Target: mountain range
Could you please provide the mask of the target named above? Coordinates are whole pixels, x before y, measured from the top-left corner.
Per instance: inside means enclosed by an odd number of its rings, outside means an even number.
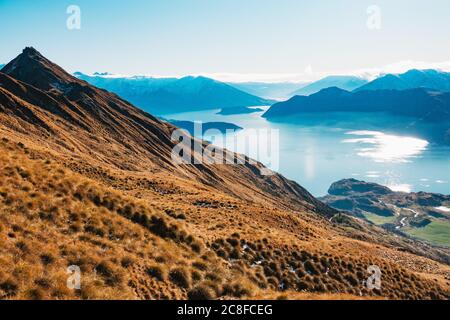
[[[305,86],[308,83],[294,82],[282,82],[278,83],[256,82],[244,82],[242,83],[227,83],[230,85],[238,89],[248,93],[254,95],[267,99],[274,100],[284,100],[288,99],[292,97],[292,93],[300,88]]]
[[[359,91],[354,93],[334,87],[330,87],[310,96],[296,96],[285,102],[281,102],[273,105],[264,115],[265,118],[282,117],[303,113],[324,112],[386,112],[399,115],[415,117],[427,120],[438,121],[443,121],[450,120],[450,93],[440,93],[430,92],[424,89],[396,90]]]
[[[356,89],[355,91],[374,90],[405,90],[418,88],[422,88],[445,92],[450,92],[450,73],[431,69],[429,70],[421,70],[413,69],[401,74],[388,74],[378,78]]]
[[[290,93],[290,97],[297,95],[301,95],[308,96],[330,87],[336,87],[344,90],[351,91],[365,85],[368,81],[362,78],[354,76],[329,76],[312,83]]]
[[[262,117],[279,121],[289,121],[306,113],[333,113],[337,112],[358,113],[380,113],[378,126],[382,129],[384,125],[381,114],[386,113],[396,116],[408,117],[410,121],[407,127],[409,133],[413,132],[436,143],[450,144],[450,93],[432,92],[420,88],[405,90],[370,90],[350,92],[332,86],[310,96],[295,96],[287,101],[274,104]],[[396,131],[405,129],[397,126]]]
[[[263,165],[237,153],[231,156],[245,159],[244,163],[229,165],[205,163],[177,164],[171,158],[176,142],[171,139],[176,127],[132,105],[117,95],[96,87],[71,75],[32,48],[25,48],[22,53],[0,70],[0,246],[0,299],[282,299],[356,299],[361,298],[418,299],[449,299],[450,252],[418,240],[402,237],[334,209],[316,199],[299,185],[278,174],[262,175]],[[368,266],[378,265],[383,274],[383,290],[366,288],[365,283],[370,274]],[[75,291],[67,286],[67,267],[81,270],[82,286]],[[193,150],[192,159],[199,160],[210,144],[188,137],[201,147]],[[216,153],[226,151],[215,148]]]
[[[227,84],[205,77],[195,77],[189,76],[181,78],[160,78],[138,77],[112,77],[106,74],[95,74],[91,76],[78,72],[73,74],[78,78],[98,87],[115,93],[146,111],[157,115],[213,109],[218,109],[230,107],[253,106],[270,105],[272,101],[252,95],[237,89]]]
[[[308,96],[331,87],[336,87],[347,91],[404,90],[421,88],[443,92],[450,91],[450,73],[431,69],[427,70],[412,69],[402,74],[385,74],[370,82],[362,77],[354,76],[342,76],[336,75],[328,76],[312,83],[296,83],[292,82],[272,83],[256,82],[224,83],[205,77],[163,78],[155,78],[138,76],[130,77],[123,77],[111,75],[107,73],[95,73],[91,76],[76,71],[75,76],[96,86],[113,92],[125,98],[148,111],[157,114],[162,114],[210,109],[236,107],[271,105],[277,100],[286,100],[297,95]]]

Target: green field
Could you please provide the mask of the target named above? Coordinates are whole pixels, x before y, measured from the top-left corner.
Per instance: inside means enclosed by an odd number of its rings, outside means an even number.
[[[404,229],[403,231],[411,236],[419,238],[427,241],[437,245],[445,246],[450,247],[450,221],[440,221],[436,220],[423,228],[412,228]]]
[[[377,225],[381,225],[389,223],[393,223],[396,221],[396,217],[392,216],[387,217],[371,213],[367,213],[368,212],[364,213],[364,215],[366,218],[368,220],[373,223]]]

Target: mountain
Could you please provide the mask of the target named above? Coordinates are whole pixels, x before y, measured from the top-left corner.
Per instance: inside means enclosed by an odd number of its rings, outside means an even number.
[[[287,101],[274,104],[263,116],[269,120],[290,121],[306,113],[328,113],[327,120],[334,117],[329,113],[380,113],[378,122],[376,116],[372,116],[373,124],[380,129],[387,129],[404,134],[414,134],[433,142],[441,144],[450,144],[450,93],[431,92],[424,89],[413,89],[400,91],[394,90],[360,91],[352,93],[338,88],[328,88],[310,96],[296,96]],[[382,115],[387,113],[391,115],[404,117],[405,126],[386,127]],[[348,121],[352,121],[354,115],[348,114]],[[360,120],[354,119],[356,124],[361,125]]]
[[[0,72],[0,243],[0,299],[275,299],[287,296],[292,299],[348,299],[382,297],[393,299],[449,299],[450,293],[444,276],[450,272],[450,252],[402,237],[337,211],[317,200],[299,185],[277,174],[263,175],[264,166],[240,155],[227,153],[231,157],[244,159],[244,163],[220,164],[201,161],[180,165],[171,159],[177,141],[171,135],[177,128],[141,110],[114,94],[100,89],[70,75],[32,48],[27,48]],[[378,265],[383,272],[383,290],[372,290],[363,285],[370,265]],[[225,151],[185,135],[196,146],[190,160],[200,160],[204,152],[217,153]],[[72,272],[81,271],[82,283],[78,290],[68,289],[67,267]]]
[[[2,71],[1,78],[4,88],[8,87],[10,94],[4,95],[7,115],[14,114],[21,125],[21,130],[30,134],[34,133],[42,137],[54,134],[59,145],[66,145],[69,149],[78,150],[89,154],[96,150],[93,154],[96,160],[107,159],[111,163],[115,163],[124,168],[153,168],[156,164],[171,172],[175,168],[171,156],[175,142],[171,140],[171,132],[176,128],[135,107],[116,95],[94,87],[85,82],[74,77],[45,58],[33,48],[26,48],[23,53],[6,65]],[[276,185],[288,186],[286,196],[292,191],[292,200],[299,203],[307,198],[311,201],[315,201],[305,190],[278,175],[267,177],[252,174],[259,171],[258,167],[249,165],[245,167],[231,166],[225,169],[239,170],[239,176],[245,177],[243,170],[251,174],[251,179],[242,179],[242,183],[247,184],[245,180],[251,180],[253,185],[258,183],[270,193],[277,193],[282,191],[271,188]],[[237,181],[232,182],[229,177],[217,175],[206,164],[193,167],[188,166],[179,173],[185,177],[189,177],[232,189]],[[74,141],[66,131],[78,129],[76,136],[78,141]],[[304,193],[305,199],[299,200],[297,192]],[[122,153],[130,155],[126,162],[121,157]],[[267,186],[267,180],[272,180],[272,187]],[[41,112],[51,112],[50,119],[45,119],[50,116]],[[21,107],[17,106],[23,101],[27,102]],[[245,193],[238,192],[244,197]],[[225,170],[224,175],[230,172]]]
[[[354,76],[328,76],[318,81],[314,82],[295,91],[290,94],[291,97],[297,95],[308,96],[312,94],[316,93],[324,89],[332,87],[336,87],[344,90],[351,91],[362,86],[368,82],[367,80]]]
[[[96,74],[90,76],[77,72],[76,77],[98,87],[115,93],[148,112],[159,115],[165,114],[231,107],[268,105],[272,102],[239,90],[227,84],[211,79],[204,77],[193,77],[189,76],[180,79],[176,78],[159,78],[137,77],[126,78],[112,77],[107,74]]]
[[[4,64],[0,64],[0,71],[5,65]]]
[[[450,92],[450,73],[429,69],[431,70],[418,70],[414,69],[402,74],[388,74],[372,81],[356,89],[355,91],[372,90],[405,90],[417,88],[423,88],[445,92]]]
[[[450,247],[450,195],[445,195],[421,192],[417,193],[407,193],[390,191],[390,189],[375,183],[370,183],[353,179],[345,179],[332,184],[326,197],[322,198],[324,202],[337,209],[347,211],[358,217],[361,217],[376,224],[381,225],[389,230],[393,230],[404,235],[415,237],[443,246]]]
[[[279,83],[252,82],[244,82],[242,83],[227,83],[230,85],[240,90],[248,93],[254,95],[267,99],[274,100],[285,100],[290,98],[294,95],[291,93],[306,85],[306,83],[283,82]]]
[[[386,112],[398,115],[416,117],[427,120],[438,121],[450,120],[450,93],[437,93],[429,92],[423,89],[414,89],[401,91],[393,90],[361,91],[354,93],[333,87],[321,91],[310,96],[296,96],[287,101],[275,104],[263,115],[265,118],[284,117],[302,113],[321,112]]]

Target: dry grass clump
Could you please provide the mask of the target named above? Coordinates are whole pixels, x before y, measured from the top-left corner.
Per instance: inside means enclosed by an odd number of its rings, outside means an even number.
[[[254,290],[254,286],[249,282],[244,280],[240,281],[237,281],[230,284],[225,284],[223,287],[223,295],[227,295],[232,297],[239,298],[247,297],[251,296]]]
[[[186,289],[190,288],[191,284],[191,278],[190,274],[187,269],[183,268],[176,268],[169,271],[169,279],[175,284],[182,288]]]
[[[122,285],[124,280],[122,271],[110,262],[108,261],[102,261],[95,267],[95,271],[104,279],[106,285],[111,286],[113,287]]]
[[[188,299],[191,300],[211,300],[215,299],[215,292],[209,287],[205,285],[199,285],[189,290],[188,295]]]
[[[6,299],[11,298],[17,295],[19,286],[15,279],[10,278],[6,278],[5,276],[1,277],[0,278],[0,298],[2,299]]]
[[[162,266],[158,265],[154,265],[146,268],[146,273],[150,276],[158,280],[159,281],[165,281],[167,277],[165,269]]]

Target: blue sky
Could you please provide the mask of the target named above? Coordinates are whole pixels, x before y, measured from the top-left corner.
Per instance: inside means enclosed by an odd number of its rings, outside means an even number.
[[[219,78],[258,80],[271,78],[300,80],[326,74],[344,74],[364,70],[415,66],[430,63],[450,66],[450,42],[448,38],[450,31],[450,0],[421,1],[413,0],[319,0],[315,1],[281,0],[93,0],[0,0],[0,28],[1,32],[0,63],[8,62],[26,46],[34,46],[46,56],[71,72],[80,70],[89,73],[100,71],[124,74],[149,74],[165,76],[194,74],[215,75]],[[71,3],[81,8],[81,30],[67,30],[67,8]],[[381,30],[370,30],[367,26],[367,7],[377,5],[381,10]]]

